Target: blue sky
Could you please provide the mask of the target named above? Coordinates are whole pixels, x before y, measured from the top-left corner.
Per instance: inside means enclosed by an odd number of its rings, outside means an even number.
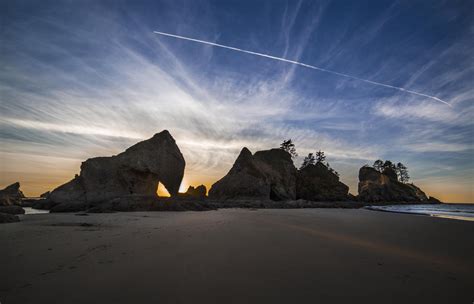
[[[175,138],[187,161],[184,185],[211,184],[226,174],[242,147],[246,146],[253,151],[275,147],[285,138],[293,138],[300,156],[319,149],[326,152],[330,165],[340,172],[342,180],[356,193],[358,168],[379,158],[400,161],[407,165],[414,182],[432,195],[448,201],[473,202],[474,168],[473,140],[474,62],[474,1],[167,1],[3,1],[0,16],[2,21],[0,69],[0,186],[19,180],[27,194],[36,195],[69,180],[79,170],[80,162],[89,157],[115,154],[132,144],[167,128]],[[256,56],[154,34],[154,30],[195,38],[289,59],[437,97],[448,102],[451,106],[416,95]],[[298,167],[301,157],[294,161]]]

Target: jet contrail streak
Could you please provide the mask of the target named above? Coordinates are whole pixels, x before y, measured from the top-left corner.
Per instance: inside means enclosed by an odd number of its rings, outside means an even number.
[[[153,32],[156,34],[196,42],[209,45],[227,49],[241,52],[263,57],[271,59],[289,63],[324,72],[360,81],[375,85],[389,88],[416,95],[431,99],[440,102],[449,106],[451,106],[451,104],[439,98],[425,94],[390,85],[365,79],[350,75],[334,71],[311,65],[291,60],[270,55],[246,50],[238,48],[215,43],[192,38],[177,35],[156,31]]]

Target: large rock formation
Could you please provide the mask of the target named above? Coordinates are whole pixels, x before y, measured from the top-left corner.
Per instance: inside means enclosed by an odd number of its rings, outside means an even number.
[[[1,190],[0,191],[0,206],[19,205],[21,205],[21,200],[25,197],[21,190],[20,189],[20,184],[21,183],[17,182],[13,184],[12,184]]]
[[[229,173],[220,180],[213,184],[209,192],[209,197],[213,199],[255,199],[292,200],[296,198],[296,169],[293,164],[290,154],[283,150],[279,149],[274,149],[256,152],[253,156],[247,148],[243,148]]]
[[[428,198],[424,192],[413,184],[405,184],[398,181],[396,172],[390,168],[386,168],[382,173],[374,169],[375,168],[365,166],[361,168],[359,172],[358,197],[360,201],[371,203],[413,202],[430,202]]]
[[[334,173],[329,170],[327,166],[320,162],[318,162],[314,165],[311,164],[298,171],[296,187],[297,199],[301,199],[313,201],[343,201],[351,199],[348,192],[349,188],[348,186],[339,181],[339,177]]]
[[[185,161],[175,141],[167,130],[155,134],[152,138],[138,143],[116,156],[91,158],[82,163],[80,175],[76,175],[73,180],[53,190],[49,195],[45,204],[52,206],[59,204],[67,204],[92,205],[125,196],[136,195],[156,195],[157,188],[159,181],[163,184],[171,195],[176,195],[184,174]],[[69,209],[75,209],[64,206],[58,208]]]

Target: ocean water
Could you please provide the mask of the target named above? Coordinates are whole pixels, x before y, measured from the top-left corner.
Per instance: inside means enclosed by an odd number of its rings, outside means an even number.
[[[40,214],[49,213],[49,210],[44,210],[36,209],[29,207],[23,207],[24,211],[25,209],[25,214]]]
[[[474,221],[474,204],[446,204],[424,205],[418,205],[415,204],[411,205],[398,205],[376,206],[367,207],[368,209],[402,213],[419,214],[431,216],[460,220],[470,221]]]

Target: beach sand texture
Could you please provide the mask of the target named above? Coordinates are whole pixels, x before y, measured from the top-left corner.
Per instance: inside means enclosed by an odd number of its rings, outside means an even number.
[[[363,210],[320,209],[269,210],[226,209],[206,212],[146,212],[78,215],[72,214],[50,214],[24,215],[20,223],[0,225],[0,254],[1,268],[0,300],[1,304],[24,303],[361,303],[472,303],[474,299],[474,223],[430,217]]]

